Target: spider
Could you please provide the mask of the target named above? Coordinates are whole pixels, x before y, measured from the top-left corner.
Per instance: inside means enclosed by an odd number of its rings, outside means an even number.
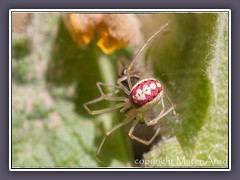
[[[155,36],[165,28],[168,26],[169,22],[160,27],[143,45],[137,53],[131,62],[120,74],[116,85],[110,85],[105,83],[99,82],[96,83],[98,89],[101,95],[100,97],[92,100],[83,104],[84,108],[92,115],[104,113],[121,108],[120,111],[125,114],[125,120],[106,131],[102,140],[97,150],[96,156],[98,160],[98,158],[102,147],[105,141],[109,135],[117,129],[133,121],[133,122],[128,133],[129,137],[145,145],[151,144],[161,130],[159,126],[150,140],[145,140],[138,137],[133,134],[135,127],[140,123],[144,123],[148,126],[152,126],[157,124],[163,117],[172,111],[175,115],[175,107],[169,98],[164,91],[163,87],[160,82],[160,81],[154,78],[142,78],[141,73],[133,66],[141,53]],[[97,110],[90,110],[88,106],[95,103],[102,101],[103,100],[114,101],[118,101],[119,103],[105,109]],[[151,110],[159,104],[162,106],[162,110],[158,114],[157,116],[153,118],[149,116]],[[166,110],[163,98],[166,96],[171,105],[171,107]],[[102,87],[112,88],[116,89],[111,93],[104,93]],[[120,90],[126,95],[121,97],[116,95]]]

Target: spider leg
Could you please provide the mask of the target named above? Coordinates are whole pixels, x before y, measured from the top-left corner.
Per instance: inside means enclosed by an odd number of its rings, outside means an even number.
[[[121,83],[128,78],[126,77],[128,76],[124,76],[124,77],[118,79],[117,83],[120,88],[128,95],[130,94],[129,90]],[[130,89],[131,89],[131,88],[130,87]]]
[[[104,136],[99,146],[96,154],[97,160],[101,162],[99,159],[99,155],[103,145],[108,136],[113,132],[119,128],[129,123],[134,117],[132,116],[127,117],[123,122],[122,122],[116,125],[110,129],[106,131],[105,130]]]
[[[149,126],[157,124],[159,120],[171,112],[171,111],[176,112],[174,111],[175,107],[173,104],[172,104],[170,108],[166,111],[165,112],[165,107],[164,102],[162,97],[161,101],[163,110],[162,108],[162,110],[157,117],[149,121],[150,120],[146,120],[145,123]]]
[[[117,93],[117,91],[121,88],[119,87],[114,85],[110,85],[105,83],[99,82],[96,83],[96,84],[100,93],[104,100],[115,101],[124,101],[127,99],[124,97],[117,97],[111,96],[115,93]],[[109,87],[116,89],[113,93],[111,93],[105,94],[103,91],[102,86]]]
[[[154,139],[155,139],[158,134],[160,130],[160,127],[158,128],[153,136],[150,140],[144,140],[134,135],[133,136],[133,132],[139,121],[140,120],[136,120],[132,125],[130,129],[128,134],[130,137],[130,138],[135,140],[145,145],[147,145],[151,144]]]
[[[104,113],[120,108],[125,106],[128,105],[128,102],[124,102],[116,104],[108,108],[103,109],[99,110],[90,110],[88,107],[88,105],[90,105],[103,100],[105,99],[102,97],[98,97],[100,98],[97,98],[88,102],[87,102],[83,104],[84,108],[90,113],[88,114],[94,115]]]
[[[111,111],[125,106],[128,104],[127,101],[128,100],[124,97],[117,97],[112,95],[117,92],[115,91],[121,88],[118,87],[118,86],[106,84],[107,83],[97,82],[96,84],[101,95],[101,97],[97,98],[83,104],[84,108],[92,115],[99,114]],[[88,106],[89,105],[102,101],[102,100],[117,101],[126,101],[112,106],[111,107],[100,110],[90,110]],[[110,87],[115,89],[116,90],[112,93],[105,94],[103,91],[102,86]]]
[[[132,61],[129,65],[127,69],[126,70],[127,79],[128,85],[131,90],[132,87],[131,79],[130,75],[130,71],[135,62],[138,58],[139,56],[149,43],[155,36],[165,28],[168,26],[169,22],[167,22],[167,23],[163,25],[152,35],[150,37],[143,45],[137,53]]]
[[[160,113],[158,114],[161,115],[165,112],[165,105],[162,97],[161,99],[162,109]],[[155,124],[157,123],[153,123],[153,120],[145,119],[145,122],[147,126],[150,126]]]
[[[174,115],[176,115],[175,108],[175,106],[170,99],[166,93],[163,94],[167,97],[167,98],[171,105],[172,106],[174,107],[173,112]]]
[[[132,109],[133,108],[131,103],[128,101],[125,102],[129,102],[128,105],[124,106],[120,111],[122,113],[126,113],[126,111],[128,111]]]

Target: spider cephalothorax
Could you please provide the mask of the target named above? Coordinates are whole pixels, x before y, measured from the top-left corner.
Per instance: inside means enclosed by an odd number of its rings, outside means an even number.
[[[110,85],[105,83],[97,82],[98,89],[101,94],[102,95],[98,98],[83,104],[85,108],[91,115],[98,114],[108,112],[117,109],[121,108],[120,111],[125,114],[125,120],[118,124],[112,128],[105,132],[105,136],[101,142],[97,151],[97,157],[106,139],[112,132],[121,127],[127,124],[132,121],[134,121],[132,124],[128,134],[131,138],[144,144],[149,145],[156,137],[160,130],[159,126],[153,136],[150,140],[145,140],[135,136],[133,132],[138,123],[144,123],[148,126],[154,125],[158,123],[163,117],[172,111],[174,112],[174,106],[168,97],[165,93],[160,81],[154,78],[142,78],[142,74],[134,65],[135,61],[139,58],[140,53],[144,50],[150,41],[162,30],[169,24],[167,22],[165,25],[161,26],[159,30],[152,35],[145,43],[137,53],[131,63],[129,64],[119,72],[119,77],[116,85]],[[99,110],[90,110],[88,106],[92,104],[96,103],[103,100],[114,101],[120,102],[108,108]],[[158,105],[161,105],[162,109],[157,115],[153,117],[149,117],[149,112]],[[105,94],[102,88],[102,86],[114,88],[115,90],[111,93]],[[172,106],[166,110],[163,99],[165,95]],[[122,91],[124,95],[119,97],[117,94],[120,91]]]

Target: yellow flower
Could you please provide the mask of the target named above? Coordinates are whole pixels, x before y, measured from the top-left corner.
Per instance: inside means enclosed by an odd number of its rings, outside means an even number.
[[[87,47],[87,46],[92,40],[94,36],[94,29],[96,26],[101,20],[103,15],[101,14],[67,14],[67,20],[69,29],[72,36],[75,41],[77,42],[80,47]]]
[[[129,44],[134,45],[139,45],[142,41],[142,36],[140,30],[140,24],[137,18],[134,14],[67,14],[67,23],[71,34],[73,38],[78,44],[81,47],[87,47],[96,35],[97,41],[97,45],[104,53],[109,55],[114,53],[118,49],[125,47]]]

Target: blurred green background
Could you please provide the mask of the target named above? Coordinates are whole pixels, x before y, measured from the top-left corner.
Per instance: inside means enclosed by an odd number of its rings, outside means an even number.
[[[62,14],[54,13],[37,13],[23,14],[14,13],[12,17],[12,150],[12,167],[96,167],[100,166],[115,167],[145,166],[152,167],[215,167],[228,168],[228,162],[228,13],[175,13],[153,14],[140,14],[136,15],[141,24],[141,31],[145,39],[158,29],[165,22],[170,21],[170,25],[152,43],[149,47],[142,63],[146,65],[152,63],[151,69],[147,69],[156,77],[161,80],[169,96],[176,105],[177,116],[171,115],[163,119],[164,131],[161,135],[161,141],[149,147],[148,152],[143,153],[143,158],[148,161],[144,164],[138,164],[134,163],[138,150],[132,146],[132,142],[128,139],[126,130],[123,128],[113,133],[107,140],[102,149],[101,159],[105,162],[104,166],[95,160],[96,151],[105,131],[124,119],[124,115],[116,111],[96,116],[89,115],[83,108],[83,103],[99,96],[95,82],[100,81],[115,84],[117,77],[117,62],[122,56],[130,60],[134,55],[134,48],[130,46],[120,49],[111,55],[105,55],[96,45],[96,40],[92,41],[88,47],[84,49],[79,48],[72,38],[62,18]],[[105,106],[110,104],[106,101]]]

